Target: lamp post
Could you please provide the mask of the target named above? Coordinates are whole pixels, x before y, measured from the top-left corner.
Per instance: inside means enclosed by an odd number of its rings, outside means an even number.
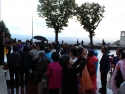
[[[1,20],[1,0],[0,1],[0,22]]]
[[[32,16],[32,44],[33,42],[33,14]]]

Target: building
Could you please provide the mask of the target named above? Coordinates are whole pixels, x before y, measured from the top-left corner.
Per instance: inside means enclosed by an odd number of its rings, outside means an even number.
[[[120,38],[120,45],[121,47],[125,47],[125,31],[121,31]]]

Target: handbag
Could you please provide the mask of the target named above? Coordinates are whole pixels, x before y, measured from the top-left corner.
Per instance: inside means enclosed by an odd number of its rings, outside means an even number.
[[[120,69],[120,67],[117,72],[117,75],[115,76],[116,84],[117,88],[119,88],[122,82],[123,84],[124,80]]]
[[[42,79],[42,80],[38,87],[39,88],[39,92],[41,93],[38,94],[43,94],[44,90],[46,90],[47,88],[47,77],[45,75]]]
[[[117,94],[124,94],[125,92],[125,80],[121,85],[119,89],[117,90]]]
[[[9,68],[9,66],[7,62],[5,65],[4,63],[3,70],[8,70]]]

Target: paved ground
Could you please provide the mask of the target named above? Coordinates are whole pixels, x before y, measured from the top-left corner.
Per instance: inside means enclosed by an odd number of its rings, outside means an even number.
[[[7,90],[5,77],[4,75],[3,66],[0,65],[0,94],[7,94]]]
[[[29,80],[29,83],[26,85],[20,85],[19,90],[13,89],[15,90],[11,91],[9,83],[11,83],[9,81],[10,77],[9,79],[9,73],[7,69],[6,79],[7,81],[8,94],[37,94],[37,83],[33,80]],[[98,72],[97,78],[98,76],[97,81],[97,85],[99,89],[101,87],[100,80],[100,75]],[[112,94],[111,90],[108,88],[107,89],[107,94]],[[97,89],[96,94],[100,94]],[[108,86],[109,88],[109,83]],[[109,76],[108,75],[108,77],[109,77]],[[1,93],[0,92],[0,94],[1,94]],[[3,92],[3,94],[4,94],[4,93]]]

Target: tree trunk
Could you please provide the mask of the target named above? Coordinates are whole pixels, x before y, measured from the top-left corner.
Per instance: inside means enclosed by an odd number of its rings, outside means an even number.
[[[93,37],[91,31],[90,33],[90,44],[92,50],[93,48]]]
[[[55,42],[58,43],[58,30],[56,30],[55,33]]]

